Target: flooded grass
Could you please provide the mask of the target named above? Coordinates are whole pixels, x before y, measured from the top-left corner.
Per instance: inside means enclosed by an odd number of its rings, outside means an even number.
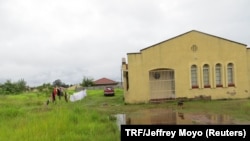
[[[204,101],[193,101],[187,102],[186,101],[185,106],[181,111],[187,113],[192,113],[211,114],[219,114],[228,115],[237,121],[241,121],[243,122],[250,123],[250,99],[239,99],[235,100],[222,100]]]
[[[94,100],[92,101],[90,107],[102,113],[103,112],[108,113],[111,115],[120,115],[121,119],[118,119],[121,123],[126,124],[167,124],[171,123],[178,124],[250,124],[250,109],[249,102],[250,104],[250,99],[226,100],[221,100],[203,101],[205,100],[188,101],[184,102],[183,107],[179,107],[177,104],[177,101],[171,101],[162,103],[158,103],[144,104],[145,103],[137,104],[129,104],[125,105],[123,102],[122,96],[118,95],[115,97],[109,97],[105,98],[105,101],[102,101],[102,97],[95,95],[92,99],[98,99],[96,104]],[[164,110],[170,111],[172,111],[164,115],[162,115],[164,112]],[[87,105],[91,103],[86,102]],[[146,111],[152,111],[150,112],[147,113]],[[91,99],[86,99],[87,101]],[[144,119],[148,118],[148,120]],[[171,117],[172,119],[168,118]],[[161,111],[159,109],[163,110]]]

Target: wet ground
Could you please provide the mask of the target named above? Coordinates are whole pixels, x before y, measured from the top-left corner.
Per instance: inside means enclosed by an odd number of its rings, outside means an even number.
[[[208,114],[185,114],[172,109],[144,109],[146,110],[142,110],[128,114],[119,114],[115,115],[117,120],[117,124],[119,125],[124,124],[128,125],[141,124],[150,124],[148,125],[157,124],[165,124],[163,125],[170,124],[179,125],[190,124],[188,125],[201,124],[206,125],[210,124],[214,124],[218,125],[223,124],[245,124],[237,122],[229,116],[228,115],[218,114],[219,115],[213,114],[214,115]]]

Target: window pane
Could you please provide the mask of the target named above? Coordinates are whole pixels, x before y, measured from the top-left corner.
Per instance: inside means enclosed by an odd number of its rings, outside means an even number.
[[[191,80],[192,86],[197,86],[198,85],[197,78],[197,69],[196,65],[192,65],[191,70]]]
[[[222,85],[222,84],[221,75],[222,77],[221,72],[221,66],[222,65],[218,64],[216,66],[216,85]]]
[[[227,74],[228,72],[228,84],[234,84],[233,77],[233,64],[232,63],[228,64],[227,72],[228,70]]]
[[[203,70],[203,78],[204,84],[205,86],[209,86],[209,67],[206,63],[206,65],[204,65]]]

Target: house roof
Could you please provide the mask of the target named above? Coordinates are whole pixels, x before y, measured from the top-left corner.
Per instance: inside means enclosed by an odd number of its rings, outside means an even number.
[[[94,82],[95,85],[99,85],[110,84],[117,84],[117,82],[110,79],[104,77],[104,78],[99,79],[95,81]]]
[[[142,49],[139,51],[142,51],[152,47],[160,44],[164,42],[166,42],[179,37],[182,36],[183,36],[192,32],[197,32],[201,34],[208,35],[206,36],[211,36],[217,38],[227,41],[242,45],[247,46],[246,44],[241,43],[237,42],[227,39],[213,35],[206,33],[195,30],[192,30],[187,32],[174,37],[163,41],[158,43]],[[130,54],[140,54],[140,52],[135,52],[137,53],[127,53]]]

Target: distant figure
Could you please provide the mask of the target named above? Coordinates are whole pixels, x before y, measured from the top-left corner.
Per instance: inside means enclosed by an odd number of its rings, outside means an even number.
[[[68,102],[68,96],[66,92],[65,91],[64,97],[66,102]]]
[[[183,100],[179,100],[177,104],[178,106],[183,108],[184,102]]]
[[[52,95],[52,103],[55,103],[56,101],[57,89],[58,88],[54,88],[51,95]]]
[[[62,92],[61,86],[60,88],[57,88],[57,95],[59,98],[59,100],[61,100]]]

